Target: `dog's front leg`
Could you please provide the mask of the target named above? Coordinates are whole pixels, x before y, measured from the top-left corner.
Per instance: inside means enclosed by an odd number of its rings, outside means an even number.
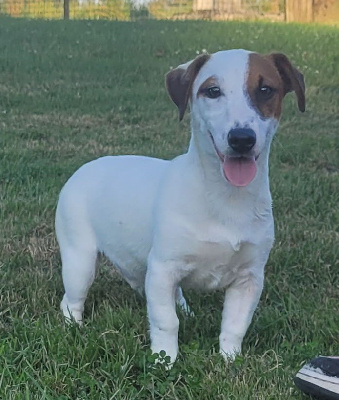
[[[176,305],[175,305],[177,285],[171,266],[165,265],[154,260],[149,260],[146,278],[145,288],[147,301],[147,309],[150,326],[151,346],[153,353],[160,353],[161,349],[165,351],[167,356],[170,356],[170,362],[173,363],[177,357],[178,349],[178,335],[179,321],[176,312]]]
[[[222,316],[221,333],[219,338],[220,342],[220,353],[227,359],[233,359],[237,354],[241,352],[241,343],[250,324],[255,310],[259,301],[263,286],[263,276],[258,277],[251,274],[247,279],[243,279],[239,282],[236,282],[230,287],[226,291]]]

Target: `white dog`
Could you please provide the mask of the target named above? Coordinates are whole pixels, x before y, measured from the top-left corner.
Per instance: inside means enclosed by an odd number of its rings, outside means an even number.
[[[65,292],[61,305],[65,317],[81,322],[86,297],[95,275],[95,265],[98,252],[104,252],[133,289],[146,292],[152,351],[157,353],[164,349],[174,363],[178,352],[178,319],[176,313],[176,302],[188,310],[180,287],[207,290],[226,289],[220,336],[220,352],[226,357],[233,356],[241,350],[241,344],[262,292],[264,270],[274,238],[274,231],[268,173],[268,163],[270,144],[277,127],[285,94],[295,90],[300,111],[305,110],[305,89],[303,76],[283,54],[262,55],[242,50],[230,50],[202,56],[169,72],[166,77],[167,89],[182,118],[189,102],[191,110],[191,137],[188,152],[169,161],[139,156],[117,156],[100,158],[81,167],[68,181],[61,192],[56,215],[56,231],[61,250],[62,270]]]

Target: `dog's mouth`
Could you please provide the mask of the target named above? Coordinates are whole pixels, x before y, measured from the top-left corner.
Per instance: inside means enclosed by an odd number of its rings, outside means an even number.
[[[233,186],[240,187],[244,187],[248,185],[255,177],[257,170],[256,159],[257,161],[258,156],[250,155],[246,156],[242,155],[225,155],[221,153],[218,149],[216,145],[213,137],[211,133],[209,132],[214,148],[222,164],[223,173],[225,177]]]

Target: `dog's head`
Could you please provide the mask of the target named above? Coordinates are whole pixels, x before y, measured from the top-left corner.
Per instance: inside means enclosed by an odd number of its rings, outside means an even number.
[[[236,186],[245,186],[253,180],[256,174],[258,158],[268,154],[270,143],[277,128],[282,109],[282,100],[288,92],[294,91],[297,97],[299,110],[303,112],[305,108],[305,88],[303,76],[291,63],[284,54],[274,53],[267,55],[263,55],[243,50],[221,51],[211,55],[204,54],[199,56],[195,59],[172,70],[166,75],[166,85],[171,98],[178,108],[180,121],[183,117],[189,101],[190,102],[192,118],[192,123],[203,136],[200,140],[209,142],[207,146],[208,151],[220,159],[223,174],[230,183]]]

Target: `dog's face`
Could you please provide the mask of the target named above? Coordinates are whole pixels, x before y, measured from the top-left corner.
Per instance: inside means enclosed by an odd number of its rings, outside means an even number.
[[[237,186],[246,186],[253,180],[256,174],[258,160],[261,155],[268,152],[269,146],[278,124],[282,109],[282,101],[286,93],[294,90],[297,96],[299,109],[304,112],[305,106],[305,88],[302,74],[295,68],[283,54],[271,54],[265,56],[242,50],[228,50],[209,55],[203,55],[188,63],[180,66],[167,74],[166,81],[170,96],[179,109],[181,120],[183,116],[189,100],[191,105],[192,122],[203,135],[202,140],[209,143],[205,147],[211,153],[220,160],[220,165],[224,175],[231,184]]]

